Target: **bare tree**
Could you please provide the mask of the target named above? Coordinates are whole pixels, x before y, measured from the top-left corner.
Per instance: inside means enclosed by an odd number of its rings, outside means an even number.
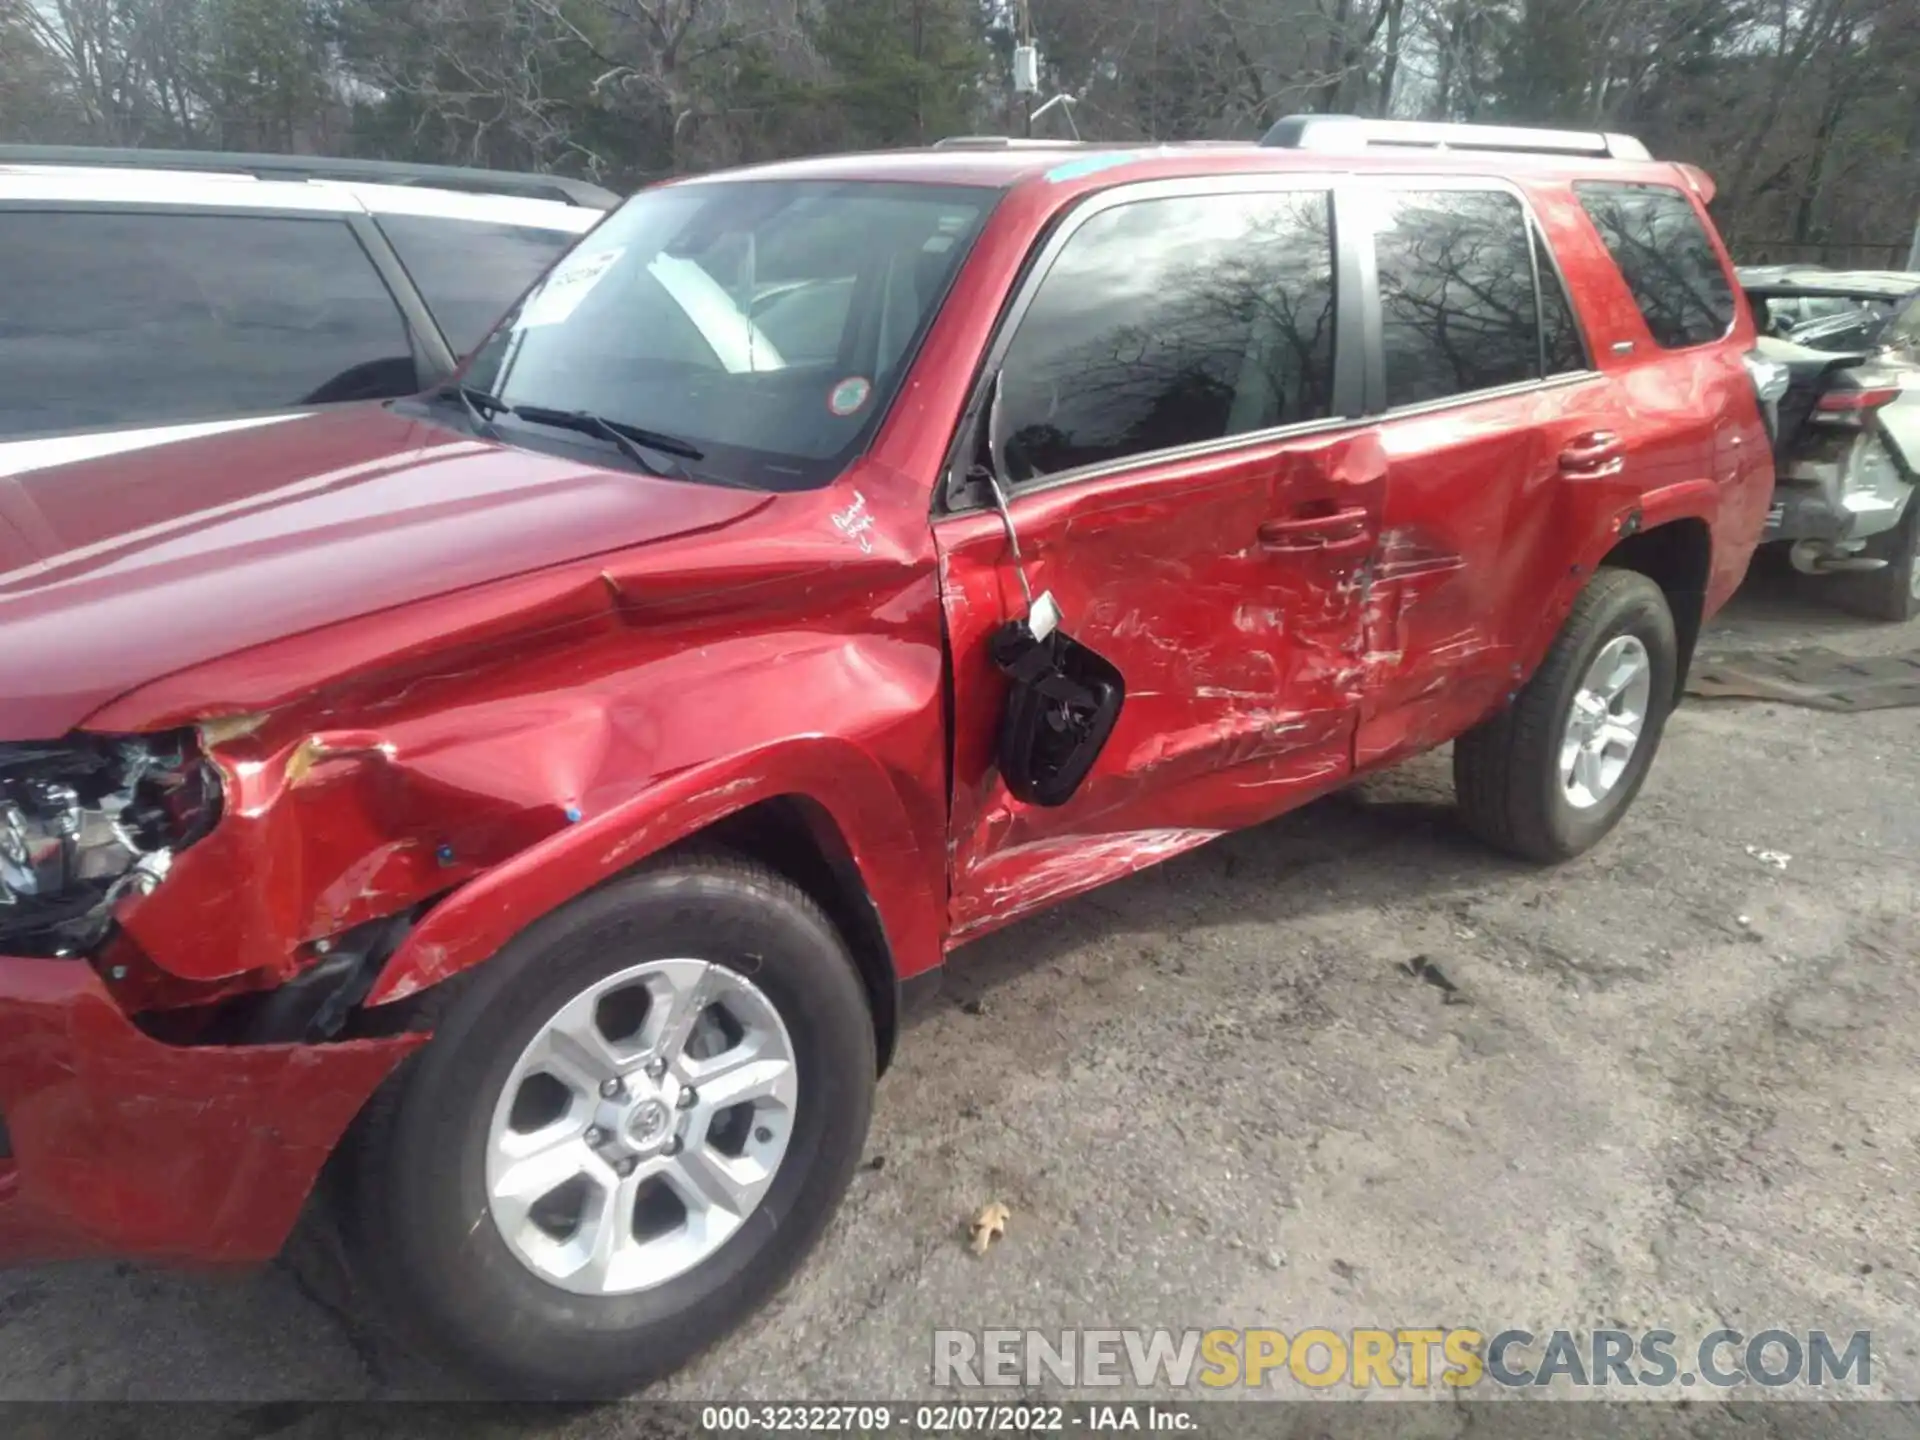
[[[1027,102],[1007,84],[1016,26],[1040,42],[1048,90],[1073,95],[1081,130],[1114,141],[1253,137],[1288,112],[1311,110],[1625,128],[1642,135],[1660,153],[1704,164],[1720,178],[1722,226],[1745,246],[1880,245],[1885,252],[1910,228],[1920,166],[1920,4],[1913,0],[1025,0],[730,0],[0,0],[0,135],[89,139],[105,143],[314,148],[581,172],[623,183],[809,149],[922,143],[948,129],[1022,130]]]

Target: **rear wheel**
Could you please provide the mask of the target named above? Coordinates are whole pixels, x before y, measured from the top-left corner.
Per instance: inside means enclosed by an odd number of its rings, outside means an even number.
[[[1652,580],[1635,572],[1602,568],[1582,593],[1539,670],[1504,710],[1459,738],[1453,747],[1456,793],[1463,821],[1472,832],[1495,847],[1528,859],[1550,862],[1578,855],[1602,839],[1624,814],[1648,772],[1675,695],[1678,649],[1672,616],[1663,592]]]
[[[874,1039],[862,986],[840,936],[811,900],[784,879],[745,861],[706,857],[648,871],[595,892],[534,926],[478,971],[432,1020],[434,1038],[368,1112],[356,1174],[356,1237],[372,1276],[421,1337],[493,1389],[520,1395],[595,1398],[627,1393],[676,1368],[758,1307],[801,1261],[826,1224],[853,1174],[866,1133],[875,1073]]]

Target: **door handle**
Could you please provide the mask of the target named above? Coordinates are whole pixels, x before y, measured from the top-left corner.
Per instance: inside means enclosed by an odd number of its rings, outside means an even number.
[[[1279,553],[1335,552],[1363,547],[1368,541],[1369,512],[1362,506],[1335,511],[1267,521],[1258,526],[1257,536],[1260,547]]]
[[[1624,467],[1625,447],[1619,435],[1609,431],[1595,431],[1579,435],[1569,442],[1559,455],[1559,469],[1563,475],[1585,478],[1603,477],[1617,473]]]

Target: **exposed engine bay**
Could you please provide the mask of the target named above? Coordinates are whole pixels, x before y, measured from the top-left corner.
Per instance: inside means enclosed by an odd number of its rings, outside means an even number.
[[[57,742],[0,743],[0,952],[26,956],[78,955],[96,947],[110,930],[116,903],[129,892],[149,893],[165,875],[175,853],[205,835],[218,819],[222,789],[218,771],[202,756],[193,733],[184,731],[152,736],[74,736]]]

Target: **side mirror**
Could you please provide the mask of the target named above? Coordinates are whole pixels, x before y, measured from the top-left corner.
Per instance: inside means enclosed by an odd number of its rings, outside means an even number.
[[[986,420],[990,468],[986,479],[1006,531],[1010,552],[1028,610],[1024,617],[1006,622],[990,640],[990,657],[1010,682],[996,759],[1009,793],[1024,802],[1050,807],[1065,804],[1083,783],[1115,727],[1126,694],[1123,676],[1109,661],[1064,633],[1062,612],[1049,590],[1035,597],[1031,590],[1006,489],[1003,395],[1004,370],[995,376]]]
[[[998,764],[1009,793],[1025,802],[1051,807],[1066,803],[1086,778],[1116,725],[1126,692],[1122,675],[1109,661],[1057,629],[1058,611],[1045,593],[1034,606],[1038,618],[1052,623],[1041,635],[1032,620],[1008,622],[991,641],[991,657],[1011,682],[998,748]]]

